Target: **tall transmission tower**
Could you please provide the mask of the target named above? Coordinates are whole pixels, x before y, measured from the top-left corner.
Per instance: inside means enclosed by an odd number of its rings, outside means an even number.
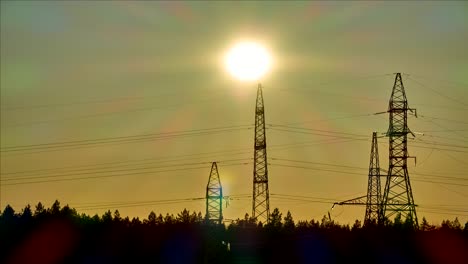
[[[217,163],[213,161],[206,190],[206,219],[212,223],[221,224],[223,219],[222,210],[222,198],[223,200],[222,188],[218,171]]]
[[[264,104],[261,84],[258,84],[256,103],[255,116],[254,160],[253,183],[253,196],[252,217],[263,223],[268,223],[270,214],[269,205],[268,173],[267,164],[266,142],[265,125]]]
[[[367,195],[348,200],[341,202],[336,203],[332,206],[339,205],[366,205],[366,210],[364,220],[364,224],[378,223],[381,218],[381,192],[380,175],[379,156],[378,151],[377,132],[373,132],[372,137],[372,143],[371,147],[369,169],[368,178],[368,182]]]
[[[396,73],[395,80],[388,108],[389,118],[389,127],[386,136],[389,137],[389,167],[382,202],[382,216],[387,219],[397,214],[401,214],[402,219],[412,221],[414,225],[418,226],[418,222],[407,166],[407,159],[409,158],[407,146],[407,135],[410,133],[414,135],[407,126],[407,116],[409,111],[416,115],[416,110],[409,108],[400,72]]]

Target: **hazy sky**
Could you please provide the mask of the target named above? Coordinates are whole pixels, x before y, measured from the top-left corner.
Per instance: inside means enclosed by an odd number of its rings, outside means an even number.
[[[416,167],[410,159],[409,171],[419,219],[424,216],[434,223],[458,215],[462,221],[468,220],[468,122],[466,118],[468,111],[468,4],[463,1],[386,2],[382,1],[354,2],[347,1],[327,2],[243,2],[81,1],[58,2],[34,1],[1,1],[1,208],[10,203],[17,211],[28,203],[34,205],[41,201],[49,207],[55,199],[91,214],[118,209],[122,215],[146,217],[152,209],[157,213],[178,213],[184,208],[205,212],[204,200],[142,205],[142,201],[154,201],[204,197],[211,161],[217,161],[225,195],[248,195],[252,193],[254,117],[256,82],[239,82],[228,75],[223,64],[223,57],[228,49],[238,41],[249,40],[260,42],[270,50],[274,61],[273,69],[261,81],[264,86],[271,208],[278,207],[284,214],[289,209],[295,219],[319,219],[330,210],[333,202],[364,195],[367,189],[367,171],[372,131],[387,132],[389,115],[371,115],[387,110],[395,72],[402,72],[409,105],[417,109],[418,117],[409,117],[409,126],[418,138],[409,140],[409,153],[417,158]],[[225,218],[234,219],[251,212],[251,198],[232,199],[224,212]],[[364,206],[334,208],[330,215],[342,224],[364,216]],[[379,138],[380,164],[384,170],[388,165],[388,137]],[[313,197],[308,201],[288,200],[278,194]],[[15,146],[28,146],[21,151]],[[58,141],[68,144],[50,145]]]

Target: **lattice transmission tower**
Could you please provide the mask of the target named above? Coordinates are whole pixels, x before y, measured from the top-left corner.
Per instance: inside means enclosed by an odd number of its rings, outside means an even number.
[[[388,108],[389,118],[389,127],[386,136],[389,137],[389,167],[384,190],[382,202],[382,215],[385,219],[389,219],[397,214],[401,214],[402,219],[410,221],[417,226],[418,221],[407,166],[407,159],[409,158],[407,144],[407,135],[410,133],[414,135],[407,126],[408,110],[416,115],[416,110],[409,108],[400,72],[396,73],[395,80]]]
[[[265,126],[264,104],[261,84],[258,84],[255,114],[255,127],[254,150],[254,160],[253,183],[253,196],[252,217],[263,223],[268,223],[270,214],[269,205],[268,173],[267,160]]]
[[[365,205],[366,207],[365,215],[364,220],[364,225],[371,224],[377,224],[382,217],[381,216],[382,211],[381,208],[381,192],[380,175],[379,156],[378,151],[377,132],[373,132],[372,137],[372,143],[371,147],[369,169],[368,178],[368,182],[367,195],[348,200],[341,202],[336,203],[333,205]]]
[[[378,223],[381,215],[381,190],[380,171],[379,158],[377,136],[377,132],[373,132],[372,139],[372,144],[370,156],[369,172],[368,177],[368,185],[366,205],[366,210],[365,219],[364,223]]]
[[[221,224],[223,219],[222,210],[222,201],[223,197],[222,188],[218,171],[217,163],[213,161],[206,190],[206,219],[210,222],[218,224]]]

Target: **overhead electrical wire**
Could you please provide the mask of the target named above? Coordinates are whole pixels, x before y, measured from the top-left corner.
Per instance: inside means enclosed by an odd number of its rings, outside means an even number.
[[[274,166],[286,167],[293,168],[305,169],[317,171],[332,172],[351,175],[363,175],[363,173],[352,172],[348,171],[330,170],[331,169],[318,168],[303,166],[292,165],[286,164],[273,163],[269,163],[269,165]],[[449,182],[440,182],[414,177],[410,178],[415,181],[423,182],[428,183],[435,183],[448,185],[452,185],[466,187],[468,186],[468,184],[464,184]]]
[[[112,137],[95,139],[60,142],[47,143],[27,145],[5,147],[1,148],[0,152],[6,153],[13,152],[18,152],[39,150],[40,152],[49,151],[67,150],[98,145],[109,145],[107,144],[115,145],[121,143],[129,143],[150,141],[168,139],[182,137],[186,137],[204,135],[209,135],[242,130],[247,130],[252,128],[252,126],[244,125],[232,126],[212,128],[177,131],[158,133],[144,134],[129,136]],[[27,154],[35,153],[39,153],[37,152],[30,152]]]
[[[430,87],[425,85],[421,82],[413,78],[409,75],[406,78],[414,82],[424,89],[427,89],[440,96],[453,102],[455,102],[464,106],[468,106],[466,103],[455,98],[448,96],[447,95],[436,90]]]
[[[156,174],[166,172],[182,171],[191,170],[206,169],[206,166],[198,167],[179,168],[175,169],[165,170],[141,171],[131,173],[113,174],[92,176],[78,177],[65,178],[34,181],[22,181],[11,183],[2,184],[2,186],[22,185],[27,184],[45,183],[56,182],[70,181],[81,180],[98,179],[105,178],[110,178],[126,176],[131,176],[149,174]],[[250,163],[236,163],[234,164],[224,164],[223,167],[229,166],[246,165]],[[126,171],[125,169],[120,171]],[[120,172],[118,171],[112,171],[115,172]],[[78,175],[83,175],[81,174],[75,174]],[[45,176],[41,178],[48,177]],[[2,182],[4,181],[2,178]],[[39,178],[41,177],[36,177]]]
[[[315,129],[310,128],[298,127],[288,125],[280,124],[273,124],[267,123],[267,126],[273,128],[279,127],[292,129],[295,130],[315,131],[334,134],[338,134],[348,136],[363,137],[367,137],[366,135],[351,133],[336,131],[329,130]]]
[[[185,102],[177,104],[160,106],[144,107],[145,108],[128,109],[120,111],[108,112],[77,116],[61,118],[56,119],[42,120],[30,122],[20,123],[8,124],[4,125],[8,128],[18,127],[25,126],[40,124],[45,124],[50,123],[67,121],[71,120],[86,119],[97,117],[112,115],[119,114],[133,113],[134,112],[149,111],[159,109],[177,108],[179,107],[197,103],[200,102],[216,99],[217,98],[205,98],[197,100],[190,102]]]
[[[190,154],[177,155],[173,156],[157,158],[150,158],[135,160],[130,160],[110,162],[100,163],[96,163],[78,166],[70,166],[51,168],[47,169],[29,170],[23,171],[5,172],[1,175],[29,174],[33,174],[42,173],[50,171],[57,171],[70,169],[73,170],[87,170],[84,168],[106,165],[114,165],[118,167],[120,166],[115,164],[122,164],[121,166],[131,166],[134,164],[127,164],[130,163],[142,162],[147,163],[163,163],[184,160],[198,159],[202,159],[207,158],[216,154],[216,158],[225,155],[224,152],[228,155],[251,154],[251,148],[240,148],[236,149],[226,150],[221,151],[205,152]],[[295,143],[291,143],[274,145],[270,145],[269,148],[273,150],[279,151],[283,150],[297,147],[301,147],[320,144],[327,144],[337,142],[336,140],[332,140],[328,141],[310,141]]]
[[[187,163],[179,164],[161,165],[145,167],[133,168],[122,169],[112,170],[102,170],[101,167],[99,171],[95,169],[90,171],[84,170],[84,172],[73,173],[67,173],[59,172],[55,175],[37,176],[19,176],[4,178],[4,177],[0,180],[4,182],[11,181],[15,181],[29,179],[35,179],[52,178],[69,176],[84,175],[94,174],[101,173],[110,173],[119,172],[126,171],[124,172],[154,169],[172,167],[178,167],[195,165],[210,164],[213,162],[209,161],[209,162],[205,162]],[[238,161],[252,160],[252,158],[245,158],[241,159],[233,159],[227,160],[217,161],[218,163],[227,164],[227,162]]]
[[[361,117],[374,116],[374,114],[371,114],[367,113],[365,114],[361,114],[351,115],[333,118],[318,119],[309,121],[293,122],[282,123],[282,125],[296,125],[312,123],[318,123],[328,121],[340,120],[347,119],[352,119]]]
[[[37,105],[32,105],[10,106],[2,106],[1,109],[3,111],[21,110],[28,109],[26,110],[41,108],[50,108],[65,107],[77,105],[101,104],[120,102],[125,101],[129,101],[142,100],[150,98],[163,98],[165,101],[167,98],[162,96],[175,96],[179,97],[180,96],[172,92],[169,93],[164,93],[156,95],[137,96],[113,98],[114,99],[100,99],[85,101],[79,101],[63,103],[56,103]],[[210,91],[210,94],[217,93],[224,93],[221,89],[216,91]],[[184,102],[185,105],[188,102]],[[202,99],[205,100],[207,99]]]

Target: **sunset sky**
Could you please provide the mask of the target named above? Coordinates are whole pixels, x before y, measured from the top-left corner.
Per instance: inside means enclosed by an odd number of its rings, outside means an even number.
[[[340,206],[330,211],[333,203],[366,194],[372,131],[387,132],[388,114],[373,115],[387,110],[395,73],[401,71],[410,107],[417,108],[418,118],[411,116],[407,122],[417,138],[410,137],[408,147],[410,155],[418,158],[409,162],[409,171],[418,218],[426,217],[430,222],[439,224],[442,219],[468,220],[468,73],[468,3],[463,1],[386,2],[382,1],[291,2],[243,1],[239,2],[87,1],[52,2],[42,1],[1,1],[0,75],[1,95],[1,209],[10,203],[18,212],[27,204],[36,205],[40,200],[48,206],[56,199],[89,214],[118,209],[122,215],[146,217],[151,210],[157,213],[179,213],[183,208],[205,212],[204,199],[189,201],[183,199],[204,197],[212,161],[217,161],[224,194],[232,197],[227,208],[223,208],[225,219],[241,218],[252,210],[252,194],[255,95],[258,81],[240,81],[229,75],[224,64],[225,53],[237,42],[246,40],[261,43],[269,50],[273,62],[271,70],[260,80],[264,88],[267,148],[269,167],[270,207],[277,207],[285,214],[289,209],[295,219],[321,219],[328,211],[341,224],[364,218],[365,207],[360,206]],[[380,137],[379,143],[381,169],[388,170],[388,138]]]

